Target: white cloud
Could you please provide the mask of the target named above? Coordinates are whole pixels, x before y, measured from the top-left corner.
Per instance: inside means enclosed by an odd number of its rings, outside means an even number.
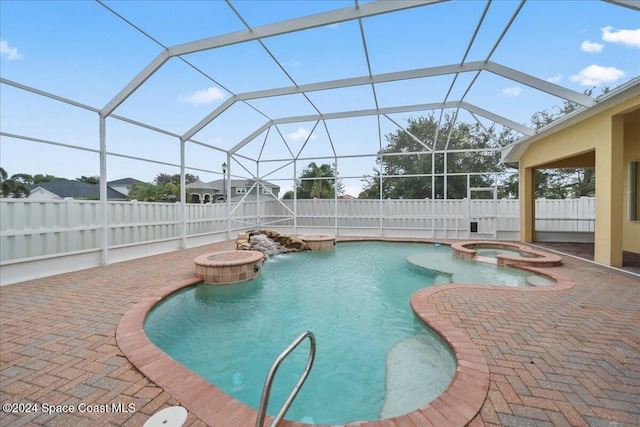
[[[556,76],[550,77],[545,80],[548,81],[548,82],[556,84],[560,82],[562,78],[561,74]]]
[[[306,129],[301,127],[296,131],[285,135],[285,138],[287,142],[298,143],[306,141],[310,134],[310,131]],[[310,139],[314,138],[313,134]]]
[[[215,87],[209,87],[209,88],[202,90],[197,91],[191,95],[185,97],[181,95],[178,100],[185,100],[190,103],[196,105],[205,104],[209,104],[221,100],[225,99],[225,95],[223,91]]]
[[[602,51],[604,47],[604,44],[599,43],[595,42],[585,41],[581,44],[581,50],[585,52],[593,53],[597,53]]]
[[[628,47],[640,47],[640,29],[632,30],[621,30],[613,31],[612,32],[613,28],[609,26],[607,27],[601,28],[602,34],[602,40],[613,43],[621,43]]]
[[[18,49],[9,45],[7,41],[3,40],[0,40],[0,57],[4,57],[8,60],[17,60],[24,59],[24,56],[18,52]]]
[[[506,88],[502,90],[502,92],[505,96],[510,97],[516,97],[520,95],[522,90],[520,87],[509,87],[511,88]]]
[[[578,74],[569,77],[571,81],[577,82],[581,85],[586,86],[598,86],[603,83],[610,83],[615,81],[624,76],[625,72],[614,67],[606,67],[595,65],[591,65],[581,70]]]

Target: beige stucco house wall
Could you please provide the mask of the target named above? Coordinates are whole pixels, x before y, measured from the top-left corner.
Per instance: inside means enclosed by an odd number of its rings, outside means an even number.
[[[630,162],[640,162],[640,81],[617,94],[606,98],[602,102],[553,126],[528,139],[523,147],[518,147],[519,153],[511,153],[512,159],[519,160],[520,184],[520,239],[525,242],[535,242],[535,169],[566,167],[595,167],[596,179],[596,210],[594,244],[594,261],[608,265],[621,266],[623,250],[640,254],[640,212],[634,221],[629,216],[629,203],[638,203],[638,194],[630,194]],[[635,188],[640,190],[637,182]]]

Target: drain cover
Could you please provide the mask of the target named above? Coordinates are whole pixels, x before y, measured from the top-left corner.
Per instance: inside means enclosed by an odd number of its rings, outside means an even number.
[[[146,421],[143,427],[181,427],[186,420],[188,413],[186,409],[180,406],[172,406],[164,409],[156,413]]]

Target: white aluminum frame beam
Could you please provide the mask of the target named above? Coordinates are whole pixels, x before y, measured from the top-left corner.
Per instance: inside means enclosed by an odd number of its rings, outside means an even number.
[[[395,0],[393,1],[380,1],[364,4],[357,8],[353,7],[344,8],[285,21],[261,26],[248,30],[244,30],[182,44],[169,48],[170,56],[178,56],[216,48],[295,32],[368,17],[442,2],[447,0]]]
[[[435,103],[398,106],[386,108],[347,111],[336,113],[321,114],[301,116],[294,116],[270,120],[241,141],[228,151],[234,153],[243,147],[266,130],[273,125],[285,124],[314,121],[380,115],[418,111],[460,108],[506,126],[524,134],[530,136],[535,134],[535,130],[488,111],[466,102],[462,101],[451,101],[444,103]]]
[[[424,147],[429,151],[433,151],[426,143],[422,141],[410,132],[404,127],[391,118],[386,114],[383,114],[385,118],[386,118],[390,121],[405,133],[416,142],[423,146]]]
[[[470,112],[471,116],[475,119],[478,125],[484,130],[487,135],[500,149],[504,148],[504,147],[500,142],[500,141],[495,138],[492,134],[478,118],[474,113]]]
[[[379,1],[362,5],[356,8],[350,7],[262,26],[248,30],[244,30],[177,45],[164,50],[115,96],[100,112],[101,117],[107,117],[160,68],[171,58],[179,56],[236,44],[319,27],[418,7],[442,2],[447,0],[396,0],[392,1]]]
[[[293,86],[241,93],[235,95],[227,100],[195,125],[183,135],[182,139],[189,139],[230,107],[236,102],[310,92],[343,88],[365,85],[428,77],[464,72],[475,71],[482,68],[485,63],[481,61],[461,65],[457,64],[404,71],[379,74],[378,75],[350,78]]]
[[[552,95],[575,103],[585,107],[590,107],[595,105],[595,100],[591,97],[585,94],[579,93],[561,86],[535,77],[508,67],[490,61],[485,64],[483,69],[511,80],[516,81],[525,85]]]
[[[189,139],[230,107],[236,102],[317,91],[343,88],[357,86],[445,75],[476,71],[487,71],[500,76],[575,103],[585,107],[595,106],[595,100],[589,96],[563,87],[493,62],[476,61],[463,64],[454,64],[367,76],[329,81],[302,85],[277,88],[259,91],[248,92],[237,94],[227,100],[189,130],[180,138],[185,140]],[[519,124],[518,127],[508,126],[528,135],[529,131],[523,131]]]
[[[632,9],[638,11],[640,11],[640,3],[636,0],[602,0],[604,1],[615,5]]]
[[[492,121],[497,122],[503,125],[513,129],[528,136],[535,134],[535,129],[525,126],[506,118],[488,111],[469,103],[463,101],[459,103],[459,107],[470,112],[486,118]]]

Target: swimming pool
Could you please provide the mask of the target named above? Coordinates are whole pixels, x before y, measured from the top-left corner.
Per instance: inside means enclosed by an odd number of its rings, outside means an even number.
[[[448,385],[455,370],[455,361],[447,346],[415,317],[409,305],[409,298],[417,290],[437,282],[444,272],[417,267],[406,259],[412,256],[430,256],[434,258],[454,258],[449,247],[424,244],[404,244],[384,242],[339,243],[335,252],[289,254],[273,258],[265,263],[263,276],[255,280],[231,286],[200,285],[184,289],[166,298],[150,312],[145,323],[145,331],[153,342],[171,356],[227,393],[252,407],[257,408],[266,373],[279,352],[304,330],[314,331],[318,345],[314,369],[285,418],[312,423],[335,424],[359,420],[374,420],[410,412],[437,397]],[[299,348],[281,367],[274,383],[269,413],[276,413],[304,366],[307,355],[304,348]],[[518,270],[486,265],[485,270],[498,277],[526,276]],[[447,267],[440,261],[439,268]]]

